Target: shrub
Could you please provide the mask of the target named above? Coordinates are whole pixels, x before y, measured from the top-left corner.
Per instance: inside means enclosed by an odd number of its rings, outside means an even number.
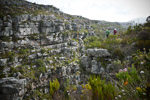
[[[101,42],[99,41],[94,41],[90,43],[85,47],[90,48],[100,48],[101,46]]]
[[[106,83],[105,80],[101,80],[100,77],[97,77],[93,76],[95,77],[90,77],[89,79],[89,83],[91,87],[93,95],[93,100],[110,100],[114,99],[115,95],[116,97],[117,92],[115,88],[110,82]]]
[[[35,61],[35,65],[37,66],[37,70],[40,72],[46,72],[46,68],[43,60],[41,59],[39,59]]]
[[[12,62],[14,60],[15,54],[13,51],[10,51],[6,52],[3,56],[3,57],[8,58],[9,58],[9,61]]]
[[[145,23],[144,26],[146,27],[150,27],[150,23]]]
[[[46,72],[46,67],[44,66],[42,67],[38,67],[38,71],[41,72]]]
[[[20,55],[27,56],[29,53],[29,49],[21,49],[19,52]]]
[[[92,93],[90,84],[84,84],[86,85],[82,85],[82,86],[84,90],[82,90],[82,94],[80,98],[82,98],[79,100],[92,100]]]
[[[120,70],[120,72],[116,74],[117,78],[121,81],[121,85],[119,82],[118,87],[119,85],[120,89],[119,95],[121,100],[136,100],[134,99],[139,100],[147,100],[146,98],[148,97],[149,93],[147,89],[148,85],[147,87],[147,83],[146,78],[148,77],[143,74],[145,73],[141,73],[141,75],[137,73],[139,72],[137,70],[134,66],[133,64],[132,68],[129,68],[128,71],[124,69],[122,70]]]
[[[42,95],[42,93],[38,90],[34,90],[33,95],[31,95],[35,98],[39,97],[37,96],[41,97]]]
[[[91,90],[91,86],[89,83],[81,86],[85,89]]]
[[[137,46],[140,50],[144,50],[142,49],[145,48],[147,52],[150,48],[150,40],[138,40],[137,45]]]
[[[137,43],[137,47],[142,50],[144,49],[142,48],[145,48],[147,52],[150,48],[150,30],[149,29],[147,30],[142,30],[142,31],[138,33],[138,38],[137,36],[138,40]]]
[[[125,37],[123,37],[121,43],[124,47],[126,45],[130,45],[137,40],[135,39],[137,38],[133,38],[129,36]]]
[[[139,81],[140,80],[138,74],[137,70],[136,69],[133,64],[132,67],[127,69],[128,68],[121,69],[120,68],[119,73],[116,73],[116,77],[122,82],[125,84],[123,85],[127,85],[128,83],[127,82],[131,83],[137,81]]]
[[[129,26],[126,32],[127,36],[129,33],[130,35],[132,31],[133,31],[131,26]]]
[[[53,96],[59,89],[60,85],[57,79],[56,79],[52,81],[50,81],[50,87],[49,92],[50,90],[50,95]]]
[[[115,48],[112,52],[112,57],[120,60],[123,60],[125,56],[124,52],[119,48]]]
[[[44,66],[44,61],[42,59],[38,59],[35,61],[35,65],[38,67],[44,67],[45,65]]]
[[[129,73],[133,81],[139,81],[140,79],[138,75],[138,72],[134,66],[133,64],[131,68],[129,68]]]
[[[90,36],[92,37],[89,37],[84,40],[85,46],[87,48],[100,48],[101,46],[101,39],[95,36]]]
[[[42,48],[41,51],[42,54],[46,53],[48,51],[46,49]]]
[[[133,55],[133,59],[135,67],[139,69],[139,70],[143,70],[148,72],[149,74],[150,70],[150,51],[146,53],[146,51],[142,52],[138,50],[136,54]]]
[[[106,40],[105,38],[104,44],[108,45],[108,46],[112,45],[116,45],[121,43],[121,39],[117,37],[119,36],[115,35],[109,35],[109,36]]]
[[[123,69],[124,70],[120,69],[118,74],[117,72],[116,74],[116,76],[119,80],[120,81],[122,82],[120,83],[124,83],[122,84],[127,85],[129,80],[130,81],[131,81],[131,77],[128,72],[127,69],[127,68]]]

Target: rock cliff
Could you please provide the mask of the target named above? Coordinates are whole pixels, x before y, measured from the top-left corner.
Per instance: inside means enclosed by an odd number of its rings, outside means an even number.
[[[24,0],[1,0],[0,3],[0,70],[0,77],[2,78],[0,81],[0,98],[5,97],[5,100],[10,100],[27,99],[28,95],[33,95],[34,90],[38,89],[44,93],[48,93],[49,89],[49,81],[56,78],[58,79],[63,89],[63,84],[67,79],[71,80],[69,84],[78,84],[83,80],[84,75],[81,71],[81,69],[85,69],[84,71],[95,74],[101,74],[105,72],[105,70],[102,66],[97,60],[102,58],[108,60],[110,53],[105,49],[91,49],[85,50],[83,39],[90,36],[94,36],[97,34],[92,26],[95,22],[91,20],[84,18],[80,16],[73,16],[66,14],[62,12],[58,9],[52,6],[48,5],[40,5],[33,3],[28,2]],[[35,100],[40,100],[37,96]],[[26,83],[22,83],[25,79]]]

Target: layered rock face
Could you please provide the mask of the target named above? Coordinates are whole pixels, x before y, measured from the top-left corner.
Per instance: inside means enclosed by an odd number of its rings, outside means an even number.
[[[25,89],[26,83],[26,79],[16,79],[12,77],[8,78],[4,78],[0,80],[0,99],[3,100],[18,100],[22,99],[26,91]]]
[[[78,16],[73,16],[63,13],[56,8],[51,6],[38,5],[24,1],[21,2],[16,0],[10,0],[10,2],[4,0],[0,3],[6,6],[3,7],[7,9],[6,4],[13,8],[15,4],[21,8],[19,9],[32,9],[33,14],[27,13],[14,16],[10,15],[7,15],[0,19],[0,70],[0,77],[3,79],[0,79],[0,99],[4,97],[4,100],[13,100],[28,99],[26,98],[33,94],[36,89],[41,90],[39,91],[45,94],[49,92],[49,81],[57,78],[59,81],[62,89],[64,83],[68,79],[70,80],[69,84],[74,84],[76,85],[81,82],[81,75],[85,75],[79,71],[84,67],[85,71],[94,74],[101,74],[105,72],[105,70],[99,59],[104,59],[108,60],[109,55],[110,56],[109,52],[105,49],[91,49],[85,50],[83,39],[90,36],[95,36],[95,32],[91,26],[91,21],[85,18]],[[39,97],[34,99],[39,100]],[[81,65],[79,64],[81,59]]]
[[[49,89],[49,81],[54,79],[58,78],[62,88],[64,83],[67,79],[71,80],[69,84],[77,84],[81,81],[80,79],[79,62],[80,58],[84,51],[83,39],[89,36],[94,36],[95,34],[93,30],[90,25],[89,20],[75,16],[71,16],[63,13],[57,9],[51,9],[51,7],[45,8],[47,6],[43,6],[42,5],[43,9],[48,9],[49,12],[53,12],[53,14],[23,14],[16,16],[7,15],[0,19],[0,69],[1,67],[0,76],[1,77],[0,84],[0,98],[4,98],[4,100],[15,100],[24,99],[30,95],[32,95],[35,89],[40,89],[38,90],[45,92],[43,93],[48,93]],[[27,86],[23,87],[22,80],[26,79]],[[11,5],[13,4],[8,2],[1,2],[7,4],[8,3]],[[13,3],[17,3],[18,6],[22,3],[13,2]],[[12,76],[14,78],[8,78]],[[28,3],[27,4],[29,7]]]

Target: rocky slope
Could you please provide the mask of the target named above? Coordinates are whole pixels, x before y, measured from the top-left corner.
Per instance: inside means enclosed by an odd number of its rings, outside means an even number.
[[[91,49],[85,50],[84,45],[83,39],[90,36],[94,36],[98,34],[103,35],[98,33],[99,32],[97,27],[92,27],[92,25],[96,25],[97,22],[84,18],[80,16],[72,16],[64,13],[60,11],[56,8],[52,6],[47,5],[40,5],[28,2],[24,0],[0,0],[0,62],[0,77],[2,78],[0,81],[0,98],[3,98],[3,100],[10,100],[27,99],[34,94],[34,91],[37,90],[46,94],[48,94],[49,90],[49,82],[56,78],[59,80],[62,90],[67,79],[70,80],[69,84],[73,84],[77,85],[81,82],[86,82],[84,72],[96,74],[101,74],[105,72],[105,71],[101,65],[97,60],[102,58],[108,60],[110,53],[105,49]],[[39,98],[35,96],[34,99],[39,100]],[[106,28],[110,26],[106,26]]]

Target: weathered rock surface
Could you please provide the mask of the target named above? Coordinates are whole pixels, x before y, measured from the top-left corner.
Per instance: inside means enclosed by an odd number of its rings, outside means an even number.
[[[26,83],[27,85],[26,79],[18,79],[11,77],[7,78],[4,78],[0,79],[0,99],[3,100],[18,100],[22,99],[23,96],[26,91],[25,89]]]
[[[0,0],[0,5],[7,5],[9,9],[9,7],[19,6],[21,10],[29,9],[36,13],[28,13],[18,14],[14,16],[7,15],[0,19],[0,56],[0,66],[2,70],[0,70],[0,76],[5,77],[10,76],[16,78],[4,78],[0,79],[0,99],[5,100],[22,100],[22,97],[28,97],[29,95],[33,95],[34,91],[37,90],[41,93],[49,93],[49,81],[54,80],[52,79],[58,78],[62,86],[67,79],[69,79],[71,84],[77,85],[81,82],[81,73],[80,71],[81,67],[79,61],[81,57],[81,63],[83,68],[88,72],[95,74],[101,74],[105,72],[102,63],[97,59],[109,57],[110,53],[105,49],[91,49],[85,50],[83,39],[90,36],[95,36],[95,32],[91,26],[90,20],[79,16],[72,16],[64,13],[60,11],[56,8],[52,6],[48,6],[33,4],[35,3],[30,3],[24,0]],[[26,80],[28,80],[30,89],[26,91],[25,87],[26,83]],[[81,93],[82,87],[78,86],[78,93]],[[41,100],[37,97],[35,97],[34,100]],[[19,79],[23,77],[27,79]]]
[[[110,53],[106,50],[108,49],[88,49],[84,52],[89,56],[100,57],[105,57],[110,56]]]
[[[8,59],[0,59],[0,66],[6,66],[7,62]]]
[[[100,61],[98,61],[98,59],[108,57],[110,56],[110,53],[105,49],[87,49],[85,52],[85,54],[88,56],[82,56],[81,61],[82,67],[84,67],[88,73],[89,72],[90,72],[94,74],[101,74],[105,72],[105,69],[103,67],[105,66],[102,66]]]

